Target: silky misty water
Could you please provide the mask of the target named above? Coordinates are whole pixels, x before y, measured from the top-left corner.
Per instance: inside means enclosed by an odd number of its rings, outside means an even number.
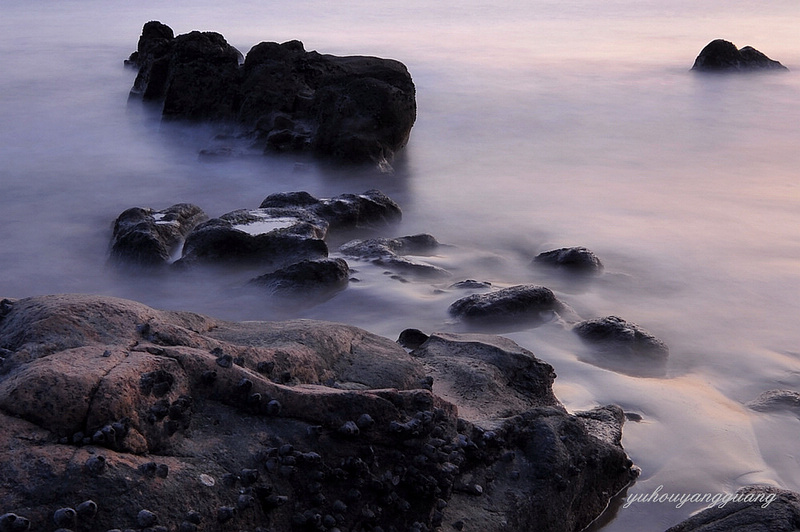
[[[742,405],[768,389],[800,387],[800,149],[800,43],[796,36],[799,18],[795,2],[635,2],[631,1],[429,2],[391,0],[386,2],[202,2],[180,7],[149,1],[123,5],[98,1],[0,2],[0,230],[2,234],[0,296],[18,298],[47,293],[80,292],[128,297],[157,308],[188,310],[239,321],[302,317],[347,322],[395,339],[402,329],[464,330],[447,316],[447,306],[467,293],[447,288],[451,282],[470,278],[492,282],[496,288],[529,282],[549,286],[584,318],[616,314],[643,327],[669,344],[671,352],[665,377],[647,378],[605,368],[565,327],[556,323],[504,332],[556,368],[556,394],[570,411],[614,402],[643,419],[625,424],[623,445],[643,474],[628,492],[727,493],[755,481],[800,491],[800,465],[795,453],[800,422],[792,415],[755,413]],[[135,48],[143,23],[156,19],[183,33],[196,29],[219,32],[244,53],[259,41],[303,40],[307,49],[340,55],[375,55],[405,62],[417,86],[418,118],[408,145],[387,173],[374,168],[348,168],[287,155],[204,160],[198,151],[214,145],[214,130],[164,125],[126,99],[136,73],[121,64]],[[377,187],[402,205],[404,221],[382,236],[430,233],[447,246],[428,260],[454,273],[447,282],[399,281],[368,264],[350,261],[360,281],[316,307],[276,301],[244,286],[244,273],[219,271],[174,275],[131,275],[106,268],[112,220],[128,206],[163,208],[178,202],[196,203],[212,216],[257,205],[270,193],[303,189],[318,197],[361,192]],[[791,72],[742,76],[703,76],[688,72],[699,50],[715,37],[753,46],[787,66]],[[581,285],[529,268],[530,259],[541,251],[572,245],[588,246],[604,260],[605,274]],[[604,530],[661,531],[703,507],[643,503],[620,509]]]

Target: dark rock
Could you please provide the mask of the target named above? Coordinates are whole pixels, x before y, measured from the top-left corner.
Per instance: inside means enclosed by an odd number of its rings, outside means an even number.
[[[405,329],[400,334],[397,341],[399,344],[408,349],[418,349],[424,342],[428,340],[429,336],[417,329]]]
[[[467,296],[456,301],[448,309],[451,315],[472,322],[495,323],[512,322],[522,325],[537,325],[557,317],[574,319],[574,312],[568,306],[559,300],[551,290],[545,287],[533,285],[518,285],[492,292]]]
[[[250,280],[250,284],[267,288],[272,294],[288,296],[294,295],[313,296],[332,293],[347,287],[350,271],[346,262],[341,258],[310,261],[302,261]]]
[[[86,500],[78,505],[76,508],[78,518],[85,521],[93,518],[97,515],[98,508],[97,504],[91,500]]]
[[[706,45],[695,60],[692,70],[703,72],[734,72],[768,70],[789,70],[779,62],[771,59],[764,54],[749,46],[739,49],[731,42],[721,39],[717,39]]]
[[[281,267],[303,260],[312,260],[327,257],[327,247],[323,239],[328,228],[324,221],[310,214],[279,209],[235,210],[199,225],[187,236],[179,264],[214,263],[265,265]]]
[[[148,510],[144,509],[138,512],[136,520],[139,527],[144,528],[150,527],[156,525],[158,522],[158,516],[154,513]]]
[[[533,259],[533,264],[538,265],[543,265],[578,273],[598,273],[603,270],[603,266],[600,260],[593,252],[586,248],[582,247],[571,247],[569,248],[562,248],[541,253]]]
[[[287,212],[305,213],[323,220],[327,223],[331,231],[370,228],[382,228],[398,222],[402,216],[402,212],[399,206],[390,198],[378,190],[372,189],[360,194],[343,194],[329,198],[318,199],[305,192],[277,193],[266,197],[260,205],[260,209],[281,209]]]
[[[741,488],[734,494],[729,495],[731,499],[707,509],[668,529],[667,532],[758,532],[762,531],[777,532],[795,532],[800,524],[800,494],[770,486],[753,485]]]
[[[602,350],[617,353],[635,355],[640,355],[662,360],[668,356],[670,350],[665,343],[637,325],[626,321],[616,316],[607,316],[609,317],[590,319],[576,324],[573,330],[582,340]]]
[[[148,22],[144,27],[136,50],[127,63],[140,68],[131,94],[162,104],[164,118],[223,121],[239,124],[243,130],[257,136],[267,150],[310,150],[318,154],[349,161],[388,161],[405,145],[416,117],[415,87],[405,66],[397,61],[372,57],[338,57],[305,51],[302,42],[291,41],[283,43],[263,42],[252,48],[240,67],[241,54],[216,33],[196,31],[174,37],[170,28],[158,22]]]
[[[160,266],[170,262],[186,236],[195,226],[209,218],[198,206],[183,203],[174,205],[161,211],[136,207],[127,210],[120,214],[114,224],[110,255],[111,261],[117,264],[145,266]]]

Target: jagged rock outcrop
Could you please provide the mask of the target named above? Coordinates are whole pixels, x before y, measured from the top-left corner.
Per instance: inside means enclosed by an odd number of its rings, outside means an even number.
[[[400,61],[364,56],[338,57],[305,50],[303,44],[296,40],[283,43],[263,42],[253,46],[245,58],[218,33],[193,31],[187,34],[175,36],[169,27],[156,21],[146,23],[136,49],[126,63],[139,69],[131,94],[162,105],[163,118],[227,122],[238,124],[268,151],[305,150],[347,161],[388,161],[406,144],[416,117],[415,86],[406,68]]]
[[[620,444],[623,415],[615,406],[570,416],[552,395],[552,369],[509,340],[479,336],[433,335],[414,356],[392,341],[350,326],[307,320],[233,323],[191,313],[159,311],[131,301],[83,295],[62,295],[3,301],[0,314],[0,344],[5,355],[0,368],[0,497],[2,526],[26,525],[33,531],[66,524],[81,530],[102,532],[113,529],[217,530],[222,528],[289,530],[347,529],[352,530],[426,530],[461,521],[467,529],[567,531],[583,529],[605,506],[609,497],[629,483],[636,473]],[[497,391],[517,397],[507,417],[497,417],[490,408],[477,416],[459,417],[461,395],[440,396],[425,367],[459,358],[478,363],[510,385]]]
[[[721,39],[716,39],[704,47],[697,57],[691,70],[702,72],[741,72],[765,70],[789,70],[783,65],[777,61],[771,59],[761,52],[749,46],[739,49],[731,42]]]

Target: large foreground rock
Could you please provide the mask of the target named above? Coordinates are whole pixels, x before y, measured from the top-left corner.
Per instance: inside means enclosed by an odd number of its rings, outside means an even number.
[[[316,153],[350,161],[387,161],[405,145],[416,118],[415,86],[405,66],[398,61],[364,56],[339,57],[306,51],[302,43],[296,40],[283,43],[263,42],[254,46],[245,58],[218,33],[196,31],[175,37],[170,27],[152,20],[145,25],[136,50],[126,63],[140,68],[131,94],[162,105],[163,118],[230,122],[237,123],[257,137],[262,145],[269,150],[310,150]]]
[[[692,70],[703,72],[740,72],[764,70],[789,70],[783,65],[777,61],[771,59],[761,52],[749,46],[739,49],[731,42],[721,39],[716,39],[705,46],[695,60]]]
[[[583,529],[605,506],[609,498],[629,483],[636,473],[620,444],[623,415],[616,406],[570,416],[551,394],[552,368],[509,340],[486,336],[434,335],[413,354],[393,342],[350,326],[307,320],[233,323],[191,313],[159,311],[134,302],[106,297],[63,295],[4,301],[0,308],[0,424],[0,520],[3,526],[47,530],[68,525],[77,530],[320,530],[387,531],[426,530],[455,524],[467,530],[570,531]],[[475,380],[484,372],[496,379],[492,401],[514,396],[506,411],[480,407],[441,370],[448,364],[472,365]],[[436,368],[440,384],[425,373]]]

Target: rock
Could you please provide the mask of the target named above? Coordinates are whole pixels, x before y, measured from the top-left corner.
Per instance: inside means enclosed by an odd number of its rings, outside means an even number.
[[[296,40],[283,43],[263,42],[252,47],[241,65],[242,55],[217,33],[196,31],[173,37],[170,27],[151,20],[145,25],[136,50],[126,63],[140,68],[131,94],[163,105],[164,118],[219,121],[238,124],[244,131],[257,137],[266,150],[305,150],[347,161],[388,161],[405,145],[416,118],[415,87],[406,67],[398,61],[365,56],[339,57],[305,51],[302,43]]]
[[[545,287],[534,285],[519,285],[491,292],[471,295],[460,299],[451,304],[448,310],[451,315],[473,323],[494,324],[509,323],[521,325],[538,325],[558,317],[574,318],[574,311],[558,299],[552,291]]]
[[[532,264],[552,267],[576,273],[598,273],[603,270],[603,266],[599,258],[591,251],[584,247],[567,247],[541,253],[534,258]]]
[[[64,295],[17,299],[0,319],[0,345],[11,353],[0,374],[0,498],[4,505],[3,524],[24,513],[33,530],[52,528],[53,511],[80,502],[78,526],[99,530],[196,530],[199,515],[212,527],[227,520],[237,530],[315,528],[354,530],[368,523],[372,530],[429,530],[442,523],[460,521],[478,530],[566,532],[583,528],[602,511],[611,496],[631,481],[636,472],[619,443],[623,414],[617,407],[605,407],[586,414],[569,415],[552,394],[552,368],[506,338],[483,335],[432,335],[413,355],[390,340],[350,326],[309,320],[233,323],[185,312],[159,311],[131,301],[98,296]],[[467,390],[449,391],[470,368],[473,376],[489,371],[498,395],[484,405]],[[440,372],[430,391],[424,384],[427,367]],[[104,433],[103,442],[72,435]],[[449,366],[465,368],[456,376],[443,373]],[[458,406],[437,393],[444,389]],[[217,364],[225,356],[231,364]]]
[[[327,257],[328,248],[323,239],[327,231],[327,223],[309,213],[283,209],[260,208],[251,210],[237,210],[200,224],[189,233],[184,244],[182,256],[177,264],[183,266],[201,263],[250,265],[282,267],[303,260],[313,260]]]
[[[800,393],[792,390],[771,390],[763,393],[753,400],[747,403],[748,407],[754,410],[764,412],[789,411],[800,417]]]
[[[418,348],[411,353],[425,365],[427,374],[433,377],[433,393],[459,406],[459,417],[475,422],[508,417],[519,414],[536,407],[559,405],[552,391],[552,385],[556,375],[552,366],[538,359],[530,352],[508,339],[493,335],[473,334],[434,333]]]
[[[260,208],[265,209],[276,208],[294,210],[305,212],[322,219],[327,223],[331,231],[371,228],[383,228],[399,221],[403,215],[399,206],[390,198],[377,189],[371,189],[362,194],[344,194],[326,199],[318,199],[305,192],[278,193],[269,196],[262,201]]]
[[[726,502],[707,509],[670,528],[665,532],[756,532],[768,530],[772,532],[792,532],[797,530],[800,522],[800,494],[769,486],[755,485],[744,487],[729,495],[730,499]]]
[[[438,278],[447,277],[451,274],[440,267],[407,258],[405,255],[432,255],[440,245],[433,236],[426,234],[419,234],[394,238],[378,238],[362,240],[353,240],[342,245],[338,251],[347,256],[369,261],[378,266],[400,273],[429,278]]]
[[[418,329],[405,329],[400,334],[397,341],[399,344],[408,349],[417,349],[428,340],[429,336]]]
[[[121,213],[114,223],[110,255],[112,263],[145,266],[157,266],[169,263],[190,230],[209,217],[197,206],[183,203],[174,205],[161,211],[135,207]]]
[[[481,289],[491,289],[492,285],[491,282],[485,281],[479,281],[471,279],[460,281],[452,284],[447,288],[454,289],[472,290]]]
[[[573,331],[584,341],[602,350],[627,355],[636,355],[648,357],[657,360],[662,360],[668,358],[669,348],[665,343],[637,325],[626,321],[616,316],[610,316],[582,321],[574,326]]]
[[[349,279],[350,270],[346,262],[341,258],[310,261],[303,261],[261,276],[252,279],[250,283],[267,289],[273,294],[286,296],[301,295],[305,297],[325,295],[329,295],[346,287]]]
[[[771,59],[759,51],[749,46],[739,49],[731,42],[721,39],[717,39],[706,45],[695,60],[692,70],[703,72],[736,72],[766,70],[789,70],[779,62]]]

